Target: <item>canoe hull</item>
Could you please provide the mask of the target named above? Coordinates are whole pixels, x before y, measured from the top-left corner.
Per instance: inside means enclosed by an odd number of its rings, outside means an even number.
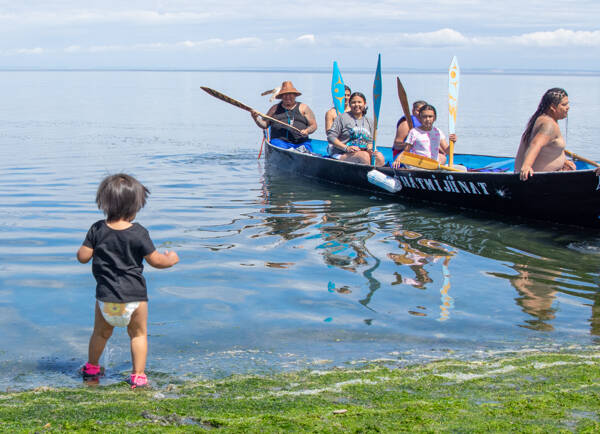
[[[598,178],[591,169],[568,172],[537,173],[525,182],[520,181],[518,174],[487,172],[458,172],[415,170],[395,170],[390,167],[376,168],[381,172],[398,179],[402,184],[402,189],[394,194],[368,182],[367,175],[371,167],[279,148],[267,143],[266,152],[267,165],[271,168],[370,192],[400,200],[416,200],[492,213],[498,216],[512,216],[571,225],[600,228],[600,186]],[[460,164],[460,153],[454,159]]]

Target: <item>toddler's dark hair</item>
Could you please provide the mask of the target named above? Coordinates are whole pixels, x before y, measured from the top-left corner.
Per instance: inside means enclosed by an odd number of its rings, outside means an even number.
[[[109,222],[122,219],[130,221],[134,219],[139,210],[145,206],[150,191],[132,176],[122,173],[118,173],[107,177],[101,182],[97,190],[96,201],[98,208],[102,210],[106,216]]]

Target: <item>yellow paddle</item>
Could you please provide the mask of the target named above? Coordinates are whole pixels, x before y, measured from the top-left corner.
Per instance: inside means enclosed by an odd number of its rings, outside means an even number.
[[[565,149],[564,152],[571,157],[576,160],[579,160],[592,165],[596,167],[600,167],[600,164],[592,160],[579,156],[579,155]]]
[[[416,167],[429,170],[442,170],[460,172],[466,172],[466,168],[463,166],[453,166],[453,167],[442,165],[437,161],[433,159],[423,156],[405,151],[399,155],[400,161],[404,164],[410,166]]]

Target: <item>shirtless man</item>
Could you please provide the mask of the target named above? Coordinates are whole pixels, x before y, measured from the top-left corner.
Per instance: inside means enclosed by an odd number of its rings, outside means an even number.
[[[575,165],[572,161],[567,160],[564,152],[565,144],[557,121],[567,117],[569,106],[568,96],[565,90],[558,88],[552,88],[545,92],[536,111],[530,119],[521,139],[520,145],[515,160],[515,173],[520,173],[520,179],[524,181],[538,171],[546,172],[551,171],[575,170]]]

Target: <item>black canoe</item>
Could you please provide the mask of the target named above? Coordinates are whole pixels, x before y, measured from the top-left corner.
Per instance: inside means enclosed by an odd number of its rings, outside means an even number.
[[[368,181],[367,173],[372,170],[371,166],[345,162],[326,157],[327,142],[313,139],[311,143],[314,153],[305,153],[277,147],[266,142],[266,159],[269,167],[294,173],[310,178],[318,179],[383,195],[399,200],[411,199],[494,213],[498,215],[513,216],[577,226],[600,227],[600,182],[590,165],[577,160],[577,170],[566,172],[538,172],[526,181],[520,181],[518,174],[513,173],[515,158],[465,154],[455,154],[454,163],[467,167],[468,172],[452,172],[440,170],[405,169],[395,170],[387,165],[376,170],[400,181],[402,188],[393,194]],[[391,158],[391,149],[378,147],[389,162]]]

